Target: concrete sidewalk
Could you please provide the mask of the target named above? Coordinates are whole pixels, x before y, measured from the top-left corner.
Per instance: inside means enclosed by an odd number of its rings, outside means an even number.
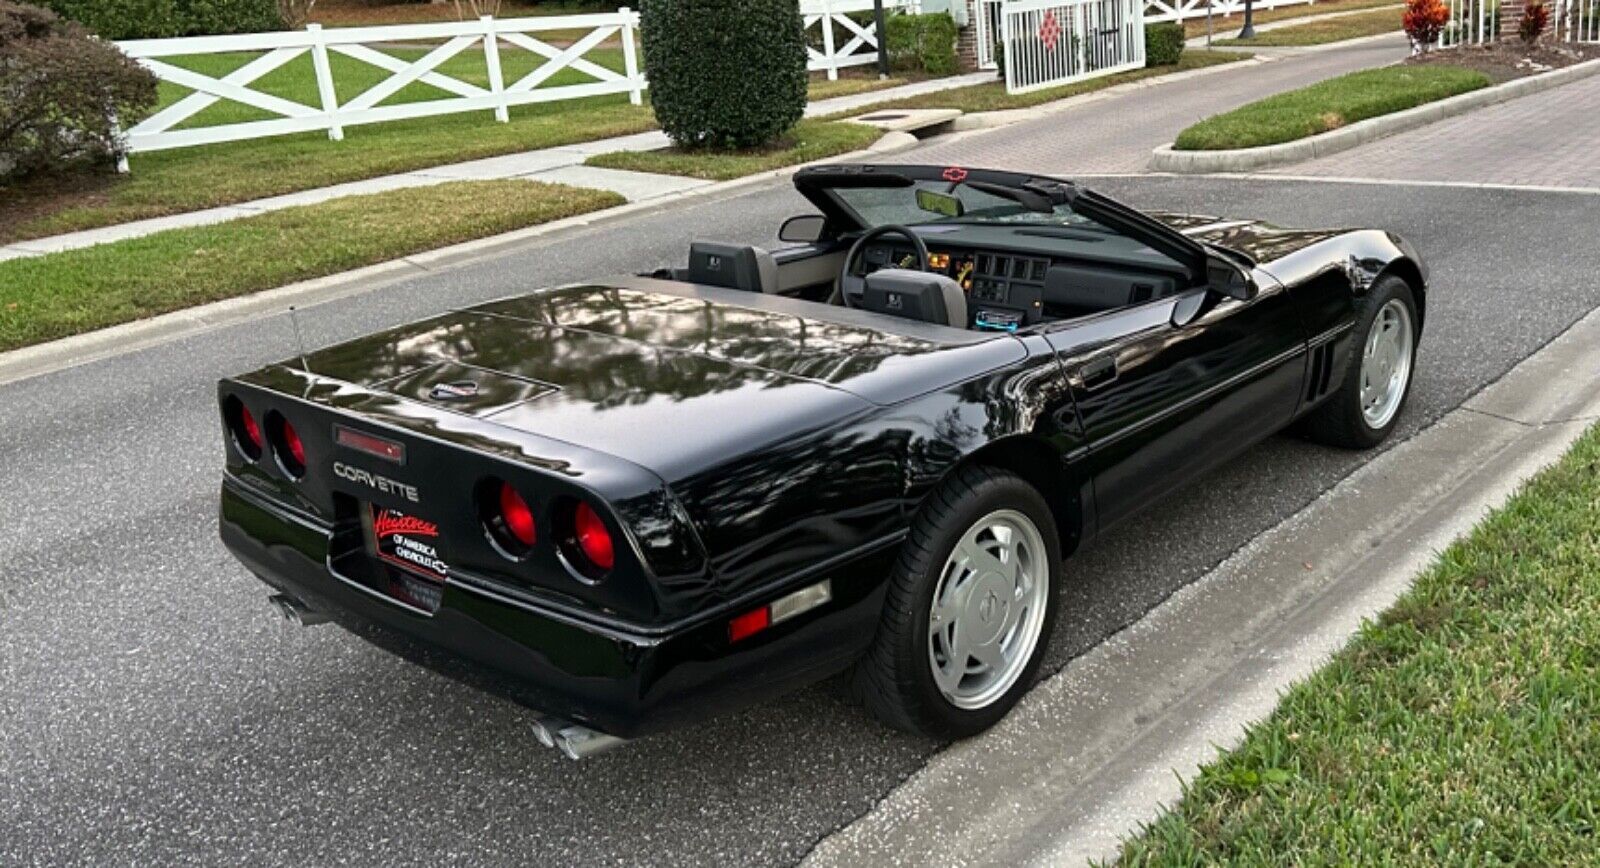
[[[13,243],[0,249],[0,260],[42,255],[145,236],[170,229],[215,224],[271,211],[353,196],[462,180],[527,179],[614,191],[634,203],[709,185],[709,180],[583,166],[589,156],[620,151],[655,150],[671,144],[664,132],[653,131],[439,166],[213,208]],[[921,81],[884,89],[815,101],[806,106],[807,117],[825,116],[860,108],[879,102],[993,81],[992,71]]]

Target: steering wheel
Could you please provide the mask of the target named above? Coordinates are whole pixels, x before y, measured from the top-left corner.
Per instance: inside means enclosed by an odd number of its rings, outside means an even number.
[[[914,232],[902,225],[886,224],[867,231],[852,245],[844,261],[839,281],[839,293],[844,306],[853,308],[859,307],[865,292],[865,275],[857,276],[858,262],[861,253],[868,244],[889,235],[897,235],[910,242],[918,258],[918,271],[930,271],[929,251],[924,241]]]

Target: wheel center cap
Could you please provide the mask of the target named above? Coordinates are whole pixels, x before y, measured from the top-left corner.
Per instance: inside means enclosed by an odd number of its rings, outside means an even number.
[[[1011,605],[1010,589],[1006,580],[995,574],[989,574],[980,578],[967,602],[964,620],[976,645],[986,645],[996,640],[1005,624]]]

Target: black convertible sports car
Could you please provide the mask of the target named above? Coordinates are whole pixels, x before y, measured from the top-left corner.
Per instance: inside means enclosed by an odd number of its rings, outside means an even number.
[[[1425,309],[1427,272],[1412,247],[1387,231],[1289,231],[1253,221],[1136,211],[1063,179],[955,167],[840,165],[801,170],[794,184],[819,212],[787,221],[781,251],[696,241],[686,267],[529,292],[355,340],[219,383],[227,458],[221,493],[221,538],[295,621],[333,620],[382,646],[535,708],[539,738],[574,756],[795,688],[845,669],[865,706],[892,725],[945,738],[974,734],[1000,719],[1031,683],[1051,634],[1066,556],[1148,502],[1292,423],[1329,445],[1370,448],[1390,433],[1406,399]]]

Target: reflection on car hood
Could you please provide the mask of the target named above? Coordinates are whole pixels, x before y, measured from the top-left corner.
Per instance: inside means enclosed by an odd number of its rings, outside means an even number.
[[[1259,220],[1243,220],[1195,214],[1152,211],[1147,213],[1191,238],[1239,252],[1249,257],[1258,264],[1267,264],[1316,243],[1345,234],[1350,230],[1335,229],[1305,230],[1281,228]]]
[[[478,306],[376,334],[313,354],[306,361],[312,372],[529,432],[605,451],[651,468],[668,477],[713,455],[736,454],[955,382],[1025,356],[1021,343],[1008,337],[962,344],[947,344],[880,330],[666,292],[596,285],[552,289]]]

